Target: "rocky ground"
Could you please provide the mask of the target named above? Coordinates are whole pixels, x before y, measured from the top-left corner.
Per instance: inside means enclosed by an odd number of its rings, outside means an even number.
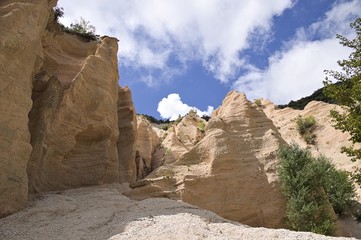
[[[238,223],[226,220],[213,213],[182,202],[160,198],[153,198],[140,201],[134,201],[120,194],[128,188],[119,184],[108,185],[37,194],[32,196],[26,209],[10,216],[0,219],[0,240],[35,239],[39,240],[46,239],[110,239],[114,240],[129,239],[249,239],[349,239],[347,238],[333,238],[311,233],[297,232],[281,229],[252,228]]]

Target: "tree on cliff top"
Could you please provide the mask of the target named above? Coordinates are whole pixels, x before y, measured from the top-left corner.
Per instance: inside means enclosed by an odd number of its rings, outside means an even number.
[[[355,147],[354,143],[361,143],[361,18],[357,18],[354,22],[350,24],[350,27],[355,30],[356,36],[354,39],[350,40],[343,36],[337,34],[337,37],[342,45],[350,48],[353,50],[348,60],[337,61],[342,70],[341,72],[330,70],[324,70],[327,76],[324,82],[325,87],[324,89],[324,93],[331,98],[334,99],[337,104],[341,105],[344,111],[340,112],[334,109],[330,113],[335,123],[334,127],[344,132],[348,132],[351,136],[350,140],[354,144],[350,147],[342,147],[341,152],[345,153],[352,158],[353,162],[358,159],[361,160],[361,148]],[[337,84],[333,84],[329,77],[335,79]]]
[[[82,34],[95,35],[96,28],[92,25],[91,25],[89,21],[85,20],[82,16],[80,19],[80,20],[70,24],[70,29],[74,31]]]
[[[75,21],[75,23],[71,23],[69,27],[66,27],[58,21],[58,20],[64,16],[64,9],[61,7],[57,6],[53,8],[54,15],[54,19],[62,28],[65,32],[78,35],[89,40],[94,40],[98,41],[99,39],[99,35],[96,35],[96,30],[95,26],[91,25],[90,22],[81,17],[80,20]]]

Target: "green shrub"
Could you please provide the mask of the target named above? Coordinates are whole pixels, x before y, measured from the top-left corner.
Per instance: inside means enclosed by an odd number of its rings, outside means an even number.
[[[71,23],[69,27],[65,27],[63,24],[59,23],[59,18],[62,18],[64,15],[64,9],[61,7],[57,6],[53,8],[53,11],[54,21],[58,23],[64,32],[77,35],[87,40],[92,41],[99,41],[100,36],[95,34],[96,30],[96,28],[83,18],[81,16],[80,20],[75,22],[76,23]]]
[[[260,99],[255,99],[254,102],[258,107],[262,105],[262,100]]]
[[[322,180],[322,184],[329,200],[336,214],[339,215],[346,211],[351,207],[352,201],[356,196],[355,188],[351,180],[350,174],[345,171],[337,170],[333,164],[325,157],[318,157],[318,163],[313,165],[320,168],[319,172],[324,173],[321,179]]]
[[[312,145],[316,144],[316,135],[312,132],[315,130],[316,126],[316,121],[314,117],[312,116],[310,116],[303,118],[300,116],[298,116],[296,120],[297,129],[299,133],[303,138],[306,142],[308,144],[312,144]]]
[[[198,128],[203,134],[205,131],[205,126],[206,126],[204,122],[202,120],[200,123],[199,121]]]
[[[309,150],[304,150],[295,144],[287,147],[284,147],[279,150],[280,162],[277,170],[282,190],[287,200],[286,212],[289,225],[292,229],[299,231],[309,231],[322,234],[333,235],[335,230],[336,225],[332,213],[329,208],[330,204],[338,215],[349,208],[352,200],[355,195],[355,190],[353,185],[346,172],[336,170],[334,166],[324,157],[314,158]]]
[[[162,124],[161,127],[161,129],[166,131],[170,128],[171,124],[169,123],[165,123],[167,124]]]
[[[189,116],[194,118],[197,117],[197,111],[193,109],[192,109],[188,112],[187,116],[188,114]]]
[[[65,27],[64,30],[66,32],[78,35],[86,39],[91,40],[98,41],[100,36],[95,34],[96,30],[96,28],[83,18],[81,16],[80,20],[70,24],[70,27]]]

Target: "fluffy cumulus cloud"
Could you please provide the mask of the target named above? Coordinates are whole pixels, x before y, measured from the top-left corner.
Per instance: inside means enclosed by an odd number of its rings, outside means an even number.
[[[184,116],[185,115],[191,110],[195,110],[196,111],[198,116],[208,115],[209,116],[212,112],[215,109],[211,106],[208,106],[208,107],[207,111],[202,111],[194,107],[192,107],[182,102],[181,98],[180,98],[179,94],[175,93],[171,93],[173,94],[169,94],[166,98],[164,98],[159,102],[157,111],[160,113],[161,117],[166,119],[175,120],[180,116]]]
[[[273,17],[280,14],[286,9],[292,7],[292,0],[197,0],[177,0],[173,1],[161,0],[142,0],[134,1],[124,0],[112,1],[111,5],[107,1],[91,0],[59,0],[59,5],[65,9],[65,15],[62,22],[67,25],[82,16],[96,26],[98,33],[111,35],[119,38],[119,55],[120,63],[124,66],[142,70],[149,74],[143,78],[149,85],[154,84],[154,76],[157,72],[162,74],[157,77],[166,79],[182,72],[188,61],[201,61],[204,67],[211,72],[223,83],[236,78],[240,67],[246,61],[240,57],[240,52],[249,47],[249,40],[254,37],[261,41],[268,39]],[[176,67],[171,63],[175,61],[179,63]]]
[[[353,37],[348,24],[357,16],[361,16],[361,2],[358,0],[353,1],[337,1],[331,10],[327,12],[322,20],[313,24],[307,28],[299,28],[294,38],[285,44],[284,49],[272,55],[268,60],[269,63],[267,68],[263,70],[251,66],[246,73],[240,77],[233,85],[235,89],[246,92],[249,98],[266,97],[277,103],[285,103],[291,100],[295,100],[310,94],[318,88],[323,86],[322,82],[325,77],[324,69],[340,70],[336,60],[349,58],[350,50],[339,44],[339,40],[335,38],[336,32],[351,38]]]

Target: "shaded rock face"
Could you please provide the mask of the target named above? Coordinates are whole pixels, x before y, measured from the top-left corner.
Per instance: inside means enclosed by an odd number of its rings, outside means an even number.
[[[15,1],[1,0],[0,5],[0,99],[0,148],[1,152],[0,157],[0,217],[17,211],[25,206],[27,198],[28,188],[28,182],[26,172],[27,162],[31,153],[30,136],[28,129],[28,114],[32,105],[31,97],[32,91],[32,77],[39,67],[38,56],[42,48],[42,37],[47,24],[50,11],[55,4],[55,1],[42,0],[26,1]]]
[[[29,116],[29,128],[31,132],[31,142],[33,149],[28,165],[29,186],[31,191],[37,192],[113,182],[118,180],[118,157],[116,145],[118,137],[118,119],[117,115],[118,87],[117,82],[118,78],[117,65],[117,40],[105,37],[99,43],[93,42],[85,43],[76,36],[64,34],[45,37],[43,64],[39,72],[34,78],[34,88],[32,97],[34,104]]]
[[[137,168],[135,162],[135,148],[137,133],[137,121],[135,109],[133,104],[132,97],[130,89],[126,87],[125,89],[120,88],[118,94],[118,106],[117,104],[119,137],[117,143],[117,147],[119,162],[119,178],[120,182],[132,182],[136,181],[137,175]]]
[[[136,156],[135,160],[137,167],[137,180],[142,179],[149,174],[152,170],[153,155],[160,144],[161,138],[155,130],[149,121],[144,118],[140,116],[137,121],[137,131],[136,152]]]
[[[28,193],[63,189],[122,181],[131,181],[134,169],[136,125],[135,112],[129,89],[122,89],[118,87],[117,53],[118,47],[116,38],[103,37],[98,41],[90,41],[75,35],[63,33],[58,24],[54,22],[52,10],[57,0],[11,1],[0,1],[0,109],[2,113],[0,117],[0,148],[2,152],[0,159],[0,217],[13,213],[25,207]],[[123,132],[119,138],[119,130]],[[118,149],[121,153],[119,159]]]
[[[275,169],[278,160],[276,152],[281,145],[286,144],[271,121],[267,118],[263,112],[249,102],[244,95],[237,92],[232,92],[227,95],[221,107],[214,112],[211,119],[206,128],[206,136],[174,163],[162,166],[153,172],[136,187],[125,194],[131,197],[141,199],[149,196],[160,197],[168,197],[174,199],[179,199],[205,209],[211,210],[228,219],[234,220],[254,226],[277,227],[282,227],[285,209],[285,200],[278,186]]]

